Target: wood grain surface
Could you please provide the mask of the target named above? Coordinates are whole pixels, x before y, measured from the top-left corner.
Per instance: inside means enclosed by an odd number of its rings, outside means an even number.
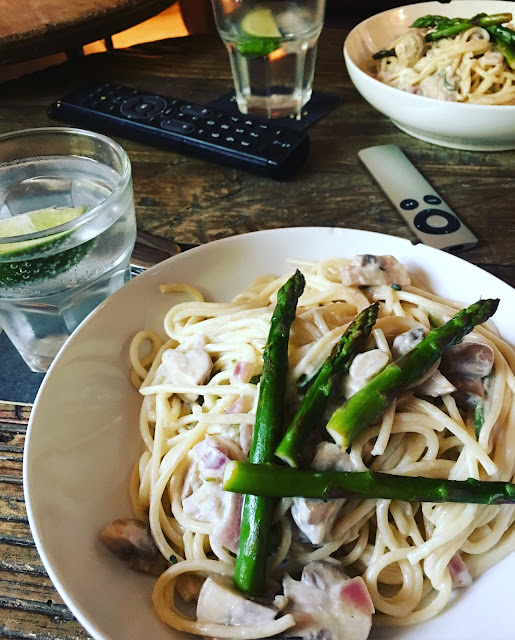
[[[515,287],[514,206],[515,151],[485,153],[454,150],[424,143],[405,134],[361,99],[348,78],[341,52],[347,29],[325,29],[321,36],[314,88],[342,96],[343,103],[310,128],[311,152],[305,167],[290,182],[280,182],[118,138],[132,160],[137,219],[141,229],[161,237],[188,243],[204,243],[224,237],[267,228],[320,225],[364,229],[415,239],[392,205],[359,161],[356,152],[365,147],[380,144],[398,144],[440,194],[479,238],[478,246],[461,257],[487,269]],[[232,89],[228,57],[216,34],[169,40],[77,59],[1,86],[0,133],[33,127],[57,125],[45,113],[52,101],[89,79],[102,79],[204,103]],[[22,485],[22,453],[29,408],[0,404],[1,487],[0,510],[0,637],[42,640],[65,640],[89,638],[54,590],[35,549],[25,513]]]
[[[44,568],[33,541],[26,513],[23,490],[22,469],[23,450],[27,426],[30,414],[30,407],[26,406],[0,403],[0,637],[12,639],[30,638],[34,640],[82,640],[90,637],[75,619],[56,591]]]

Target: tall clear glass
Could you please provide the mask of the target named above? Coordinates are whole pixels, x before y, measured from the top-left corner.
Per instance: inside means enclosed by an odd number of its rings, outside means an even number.
[[[241,112],[258,115],[266,118],[283,117],[300,117],[302,108],[311,98],[318,39],[323,26],[326,0],[212,0],[217,29],[228,50],[234,83],[237,104]]]
[[[136,227],[130,161],[125,151],[110,138],[93,132],[70,128],[52,127],[14,132],[0,136],[0,324],[27,364],[34,371],[45,372],[60,348],[71,333],[92,310],[130,278],[130,259],[136,236]]]

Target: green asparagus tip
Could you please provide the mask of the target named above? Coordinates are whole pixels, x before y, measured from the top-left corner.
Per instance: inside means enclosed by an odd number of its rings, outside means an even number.
[[[387,366],[365,386],[347,400],[345,404],[335,410],[326,426],[327,431],[338,445],[344,449],[385,410],[389,403],[404,389],[421,377],[441,356],[450,347],[460,342],[474,327],[483,323],[493,315],[498,307],[499,299],[483,299],[456,313],[448,322],[433,330],[415,347]]]
[[[300,406],[275,452],[276,456],[291,466],[298,467],[305,459],[305,452],[309,438],[316,431],[331,396],[340,379],[348,370],[355,356],[364,349],[367,340],[374,326],[378,316],[379,304],[375,302],[360,312],[347,328],[333,348],[329,356],[324,362],[315,377],[314,381],[304,397]],[[313,454],[312,450],[309,455],[311,460]]]

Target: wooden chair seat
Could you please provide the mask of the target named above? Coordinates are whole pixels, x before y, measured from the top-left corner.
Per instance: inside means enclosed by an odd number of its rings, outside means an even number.
[[[156,15],[173,4],[176,0],[23,0],[0,0],[0,64],[9,64],[39,58],[61,52],[77,50],[87,43],[108,38],[112,35],[120,32]]]

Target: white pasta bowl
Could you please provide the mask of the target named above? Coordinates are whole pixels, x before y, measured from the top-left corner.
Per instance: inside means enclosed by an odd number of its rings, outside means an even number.
[[[471,17],[479,13],[491,14],[509,12],[515,13],[515,3],[502,0],[453,0],[449,3],[427,2],[413,4],[389,10],[375,15],[358,24],[350,33],[344,42],[344,58],[350,78],[361,95],[376,109],[391,119],[393,123],[403,131],[426,142],[457,149],[476,151],[493,151],[515,149],[515,104],[499,105],[485,105],[445,101],[412,94],[390,86],[373,77],[372,55],[379,50],[388,48],[396,37],[405,32],[416,19],[427,14],[444,15],[450,17]]]
[[[133,279],[101,305],[76,330],[53,362],[36,399],[28,430],[24,458],[24,484],[28,517],[37,548],[51,579],[67,605],[94,640],[186,640],[194,637],[175,631],[162,623],[153,609],[151,596],[156,577],[131,571],[99,542],[99,533],[113,519],[132,515],[129,498],[129,478],[141,449],[138,419],[141,397],[130,383],[129,345],[134,335],[144,327],[162,332],[164,314],[177,299],[159,292],[160,283],[182,282],[199,287],[209,300],[228,301],[261,274],[283,274],[292,268],[287,259],[315,261],[337,256],[350,258],[362,253],[393,254],[424,285],[441,295],[459,301],[464,306],[480,298],[499,297],[501,301],[494,319],[502,337],[515,344],[513,316],[515,290],[490,274],[457,257],[422,244],[414,245],[407,240],[358,230],[305,227],[263,231],[219,240],[168,259]],[[461,590],[442,613],[430,621],[406,629],[374,628],[370,640],[449,640],[457,638],[503,640],[513,637],[512,583],[515,572],[515,553],[481,575],[470,588]]]

